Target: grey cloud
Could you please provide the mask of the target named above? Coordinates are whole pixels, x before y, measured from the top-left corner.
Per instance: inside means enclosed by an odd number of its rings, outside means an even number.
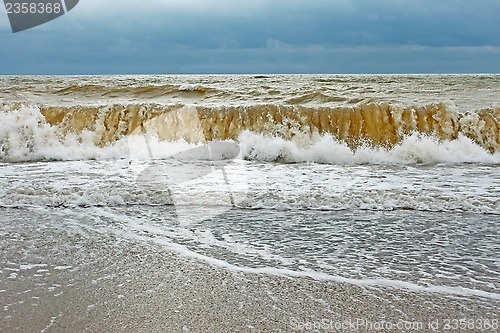
[[[51,23],[21,34],[3,34],[5,47],[0,56],[0,73],[110,73],[263,72],[472,72],[498,72],[498,40],[500,3],[496,0],[479,0],[473,3],[457,0],[430,1],[362,0],[307,1],[303,0],[257,0],[244,3],[230,0],[193,0],[189,2],[178,0],[165,1],[153,0],[134,1],[124,0],[113,14],[105,13],[106,8],[115,9],[101,0],[83,0],[71,13]]]

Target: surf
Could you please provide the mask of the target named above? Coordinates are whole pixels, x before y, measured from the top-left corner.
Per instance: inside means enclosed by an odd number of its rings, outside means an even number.
[[[339,107],[310,107],[294,105],[270,104],[231,106],[186,105],[182,104],[133,103],[95,106],[82,105],[64,106],[31,105],[26,103],[13,103],[1,105],[0,110],[3,122],[0,126],[0,161],[7,162],[31,161],[35,160],[112,159],[128,158],[137,137],[146,138],[148,147],[156,146],[156,158],[165,158],[179,152],[174,145],[195,148],[214,142],[231,142],[241,146],[241,159],[282,162],[359,163],[427,163],[438,162],[461,163],[468,162],[500,163],[500,107],[493,107],[467,113],[458,113],[452,103],[441,102],[420,106],[405,106],[381,102]]]

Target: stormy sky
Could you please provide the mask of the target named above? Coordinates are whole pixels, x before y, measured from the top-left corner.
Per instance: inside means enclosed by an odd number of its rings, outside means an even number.
[[[26,31],[12,33],[4,7],[0,15],[0,74],[140,74],[217,73],[500,73],[500,1],[495,0],[288,0],[182,0],[81,0],[74,9],[56,20]]]

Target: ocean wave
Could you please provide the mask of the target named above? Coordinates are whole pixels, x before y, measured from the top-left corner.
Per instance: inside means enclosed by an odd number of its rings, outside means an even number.
[[[317,90],[305,93],[303,95],[291,98],[287,100],[287,103],[294,105],[314,102],[319,103],[323,103],[340,102],[351,101],[344,96],[337,95],[331,96]]]
[[[124,97],[128,98],[131,96],[138,98],[142,97],[147,98],[158,97],[182,93],[196,93],[202,95],[210,93],[215,93],[220,92],[216,89],[198,84],[180,84],[149,85],[129,86],[118,86],[112,87],[96,84],[72,84],[63,88],[55,90],[54,94],[65,96],[89,96],[112,97]]]
[[[487,151],[462,134],[458,134],[457,139],[440,141],[434,137],[415,133],[406,137],[400,142],[390,148],[382,147],[374,147],[368,144],[362,144],[353,150],[344,142],[340,142],[330,134],[318,136],[306,145],[276,137],[269,137],[253,132],[243,132],[238,139],[244,159],[271,162],[292,163],[309,162],[331,164],[420,164],[447,163],[451,164],[470,163],[479,163],[496,164],[500,163],[500,152],[492,154]]]
[[[0,105],[0,111],[3,121],[0,125],[0,162],[18,162],[38,160],[111,159],[128,158],[134,147],[135,137],[145,137],[147,142],[182,142],[196,146],[219,141],[230,141],[240,144],[242,157],[246,159],[289,163],[300,162],[339,163],[500,163],[500,107],[490,108],[467,114],[457,113],[452,104],[440,103],[417,107],[405,107],[383,103],[332,108],[326,107],[313,108],[281,105],[257,105],[229,107],[190,106],[186,105],[134,104],[103,106],[39,106],[15,103]],[[165,158],[173,154],[169,149],[157,154],[159,158]]]
[[[4,179],[0,179],[0,207],[99,207],[170,206],[174,207],[178,217],[186,220],[204,219],[214,211],[218,215],[231,210],[312,211],[391,211],[450,212],[500,215],[500,206],[494,184],[496,167],[483,166],[483,176],[470,180],[477,168],[466,172],[462,180],[457,174],[464,175],[464,168],[439,165],[432,168],[415,168],[411,166],[400,166],[377,172],[376,166],[362,167],[358,166],[304,165],[301,169],[280,165],[263,166],[262,163],[237,160],[215,165],[209,161],[183,161],[173,160],[139,161],[131,159],[114,161],[84,161],[14,164],[1,166]],[[449,178],[441,176],[444,170],[452,174]]]

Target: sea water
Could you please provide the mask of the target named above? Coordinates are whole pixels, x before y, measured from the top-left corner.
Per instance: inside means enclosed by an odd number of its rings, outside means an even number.
[[[498,233],[500,218],[500,75],[252,75],[206,76],[170,76],[0,77],[0,94],[0,231],[4,236],[22,232],[27,220],[36,230],[39,214],[51,216],[51,227],[64,229],[81,228],[161,247],[229,270],[344,282],[377,288],[392,288],[499,300],[500,244]],[[14,241],[12,237],[1,237],[0,243],[5,249]]]

